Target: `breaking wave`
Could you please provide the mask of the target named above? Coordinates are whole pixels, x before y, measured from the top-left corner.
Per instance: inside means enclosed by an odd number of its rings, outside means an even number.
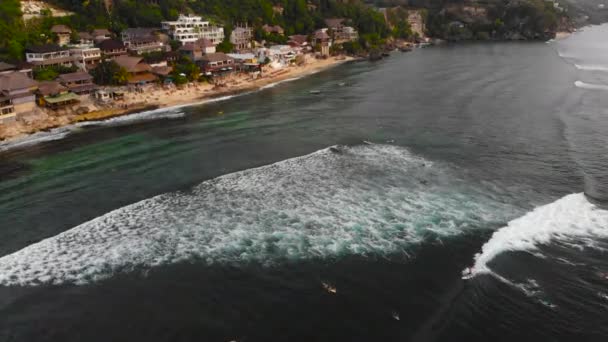
[[[59,140],[64,138],[70,134],[71,130],[69,126],[65,127],[54,128],[48,131],[43,131],[32,134],[21,138],[13,139],[6,141],[0,142],[0,152],[16,148],[21,148],[49,141]]]
[[[601,84],[597,84],[587,83],[579,80],[574,82],[575,86],[579,88],[591,90],[608,90],[608,85]]]
[[[158,196],[121,208],[9,255],[0,258],[0,284],[9,286],[70,283],[81,284],[106,278],[117,272],[131,271],[185,261],[230,264],[254,262],[268,266],[286,261],[338,257],[346,255],[387,256],[397,254],[407,258],[406,249],[413,244],[457,235],[467,230],[499,225],[514,216],[515,212],[489,192],[456,175],[447,167],[416,156],[402,148],[388,145],[363,145],[352,147],[333,147],[300,157],[219,177],[202,183],[187,193],[171,193]]]
[[[608,66],[596,65],[585,65],[575,64],[575,67],[580,70],[591,71],[607,71],[608,73]]]
[[[547,244],[554,240],[565,241],[576,241],[581,238],[592,237],[608,237],[608,211],[601,209],[587,200],[583,193],[568,195],[550,204],[539,207],[520,218],[512,221],[505,227],[495,232],[487,243],[483,245],[482,252],[475,256],[475,264],[472,270],[473,275],[487,273],[494,274],[488,265],[496,256],[505,252],[516,251],[523,251],[538,252],[538,246]]]

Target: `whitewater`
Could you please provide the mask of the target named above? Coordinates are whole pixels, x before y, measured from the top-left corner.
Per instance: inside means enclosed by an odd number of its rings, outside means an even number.
[[[502,203],[497,194],[458,175],[450,166],[424,159],[403,148],[389,145],[362,145],[353,147],[335,146],[304,156],[223,176],[202,183],[190,191],[164,194],[116,210],[9,255],[0,258],[0,283],[5,286],[73,283],[83,284],[104,279],[114,274],[187,261],[238,265],[242,263],[255,262],[267,266],[290,261],[333,258],[349,255],[376,256],[401,255],[408,258],[407,248],[425,241],[449,238],[470,230],[496,226],[517,215],[519,209]]]

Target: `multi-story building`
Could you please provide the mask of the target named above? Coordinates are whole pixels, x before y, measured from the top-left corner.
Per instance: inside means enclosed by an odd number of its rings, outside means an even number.
[[[327,26],[330,31],[332,36],[335,43],[340,43],[350,41],[356,41],[359,37],[358,32],[354,27],[344,25],[345,19],[339,18],[335,18],[333,19],[326,19],[325,22]]]
[[[35,67],[40,68],[55,66],[64,66],[68,67],[72,65],[72,57],[70,56],[70,52],[68,48],[59,46],[54,44],[48,44],[44,45],[34,46],[26,49],[26,58],[27,62],[33,64]]]
[[[63,74],[58,77],[60,84],[68,88],[68,90],[76,94],[80,95],[84,95],[93,93],[98,87],[93,83],[93,77],[89,73],[85,72],[76,72],[74,73]]]
[[[0,123],[15,120],[19,114],[21,114],[33,111],[36,107],[35,96],[33,92],[37,87],[37,83],[31,79],[25,74],[14,70],[13,72],[0,75]]]
[[[128,54],[125,46],[121,41],[113,39],[107,39],[99,43],[98,46],[101,52],[104,57],[114,57]]]
[[[94,68],[100,63],[101,59],[101,51],[99,48],[83,45],[85,46],[74,46],[70,48],[70,54],[73,59],[73,64],[80,68],[81,70],[86,71],[90,70]]]
[[[69,44],[72,31],[65,25],[55,25],[51,28],[51,32],[55,34],[57,38],[57,41],[58,45],[63,46]]]
[[[179,48],[179,53],[189,58],[193,61],[198,61],[202,59],[203,55],[207,54],[211,54],[216,52],[216,48],[209,39],[202,38],[192,43],[187,43]]]
[[[244,27],[237,27],[231,32],[230,40],[234,47],[237,51],[251,49],[251,43],[253,36],[253,31],[251,27],[246,26]]]
[[[203,38],[209,39],[215,46],[224,40],[224,31],[223,27],[213,25],[208,21],[203,20],[201,16],[187,15],[179,15],[178,21],[165,21],[161,23],[163,29],[170,35],[172,39],[177,40],[184,44]]]

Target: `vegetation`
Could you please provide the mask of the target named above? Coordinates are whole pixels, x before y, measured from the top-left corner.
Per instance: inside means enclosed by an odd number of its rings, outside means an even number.
[[[51,67],[37,69],[34,70],[34,78],[39,81],[49,81],[54,80],[61,74],[76,72],[78,68],[74,66],[69,67],[61,66],[55,66]]]
[[[127,84],[128,80],[128,72],[123,68],[113,61],[109,60],[101,63],[91,72],[93,79],[96,84],[105,85],[123,85]]]

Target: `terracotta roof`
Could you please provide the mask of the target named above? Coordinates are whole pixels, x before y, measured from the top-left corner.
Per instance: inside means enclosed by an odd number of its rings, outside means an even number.
[[[325,40],[330,39],[330,37],[326,32],[322,30],[318,30],[317,32],[316,30],[314,37],[319,40]]]
[[[126,48],[122,41],[117,40],[113,39],[108,39],[99,43],[98,46],[102,51],[106,51],[117,50],[126,49]]]
[[[308,38],[306,35],[291,35],[293,36],[289,36],[289,38],[290,40],[299,44],[303,44],[307,42]]]
[[[11,70],[15,70],[18,68],[14,65],[3,62],[0,61],[0,72],[5,71]]]
[[[24,73],[18,72],[14,72],[4,75],[0,75],[0,91],[9,91],[36,87],[36,82],[28,77]]]
[[[84,40],[92,40],[94,39],[93,35],[87,32],[78,32],[78,35],[79,39]]]
[[[203,61],[212,62],[217,62],[222,61],[233,60],[233,58],[228,56],[224,53],[209,53],[211,54],[207,54],[203,55],[202,59]]]
[[[27,48],[26,47],[26,52],[37,53],[45,53],[61,51],[68,50],[68,48],[66,47],[61,47],[55,44],[45,44],[43,45],[31,46]]]
[[[173,70],[173,67],[169,66],[161,66],[157,67],[153,67],[152,70],[153,73],[159,75],[166,76],[170,74]]]
[[[68,90],[66,87],[62,86],[59,82],[53,81],[42,81],[38,83],[38,93],[43,96],[48,96],[55,95],[59,94]]]
[[[132,75],[128,77],[128,83],[135,84],[143,82],[147,83],[148,82],[152,82],[158,80],[157,76],[154,75],[150,73],[146,73],[144,74],[136,75]]]
[[[125,56],[119,56],[113,59],[119,66],[124,68],[130,73],[135,73],[139,72],[150,71],[151,69],[150,65],[146,63],[142,62],[144,58],[140,57],[135,57],[129,56],[123,55]]]
[[[265,32],[270,33],[275,33],[282,34],[284,33],[284,29],[280,26],[276,25],[274,26],[264,25],[262,28]]]
[[[92,32],[92,34],[94,37],[101,36],[111,36],[111,32],[107,29],[94,29]]]
[[[70,28],[65,25],[55,25],[51,27],[51,32],[56,33],[62,33],[69,34],[72,32]]]
[[[65,83],[69,83],[79,81],[88,80],[92,80],[92,76],[86,72],[76,72],[72,73],[69,73],[60,75],[58,78],[60,82]]]
[[[328,19],[325,19],[325,21],[326,25],[330,28],[335,28],[341,25],[342,25],[345,20],[344,18],[332,18]]]

